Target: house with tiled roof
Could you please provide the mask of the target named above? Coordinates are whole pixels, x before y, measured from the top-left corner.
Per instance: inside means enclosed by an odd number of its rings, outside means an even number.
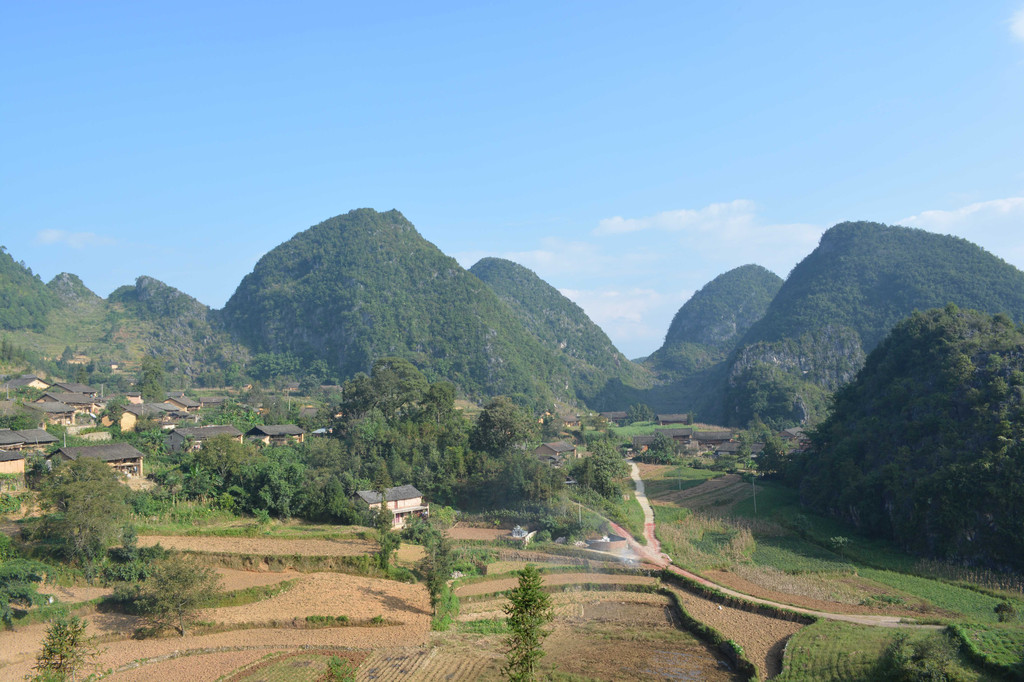
[[[257,441],[268,445],[279,446],[286,445],[290,443],[300,443],[304,442],[305,431],[300,427],[293,424],[284,424],[282,425],[263,425],[255,426],[245,434],[248,439]]]
[[[57,456],[70,461],[85,457],[98,459],[117,471],[129,477],[141,477],[143,473],[143,465],[144,455],[132,446],[126,443],[118,443],[80,447],[62,447],[57,449],[53,456]]]
[[[394,529],[403,528],[410,517],[415,516],[427,517],[429,513],[429,504],[424,501],[422,493],[410,484],[385,489],[385,505],[394,513],[393,524]],[[368,490],[357,491],[355,498],[368,505],[369,509],[374,510],[381,508],[381,496],[379,492]]]
[[[203,442],[218,436],[227,436],[241,444],[244,435],[232,425],[210,425],[195,427],[177,427],[167,436],[167,448],[176,451],[186,447],[193,450],[201,449]]]

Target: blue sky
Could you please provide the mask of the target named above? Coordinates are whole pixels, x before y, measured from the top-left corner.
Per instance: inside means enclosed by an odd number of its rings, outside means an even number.
[[[400,209],[432,243],[467,267],[485,255],[508,257],[530,268],[582,306],[630,358],[658,348],[674,312],[697,288],[730,268],[756,261],[784,277],[833,223],[863,218],[964,236],[1024,269],[1024,2],[693,3],[673,2],[360,3],[158,2],[23,3],[0,2],[0,125],[0,243],[44,278],[72,271],[100,296],[149,274],[219,309],[262,254],[310,225],[353,208]]]

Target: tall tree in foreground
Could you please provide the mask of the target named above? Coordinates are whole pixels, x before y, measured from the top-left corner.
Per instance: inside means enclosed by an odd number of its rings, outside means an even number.
[[[158,626],[175,626],[183,638],[186,633],[186,625],[193,620],[201,605],[215,597],[220,589],[220,578],[213,569],[176,556],[172,555],[155,563],[149,578],[143,583],[135,600],[136,609],[149,616]]]
[[[86,662],[94,653],[85,634],[87,621],[76,616],[60,614],[49,625],[42,650],[37,656],[37,664],[33,667],[40,672],[34,679],[39,682],[48,682],[69,680],[74,681]]]
[[[508,628],[510,633],[507,639],[506,665],[502,671],[513,682],[529,682],[535,679],[537,661],[545,654],[541,647],[542,641],[549,633],[542,627],[552,619],[552,614],[549,596],[543,591],[541,576],[533,564],[529,564],[519,572],[519,585],[508,592],[509,603],[504,606]]]

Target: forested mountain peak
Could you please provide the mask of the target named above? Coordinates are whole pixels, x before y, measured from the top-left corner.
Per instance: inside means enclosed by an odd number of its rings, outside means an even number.
[[[1024,568],[1024,509],[1020,504],[1020,483],[1024,478],[1024,332],[1006,315],[990,315],[951,306],[914,314],[899,324],[870,355],[856,379],[836,394],[834,410],[814,435],[814,451],[792,467],[790,474],[799,478],[803,499],[815,508],[848,520],[870,533],[890,537],[909,549],[939,558],[982,563],[1017,570]]]
[[[527,329],[545,347],[563,357],[579,378],[586,377],[589,387],[580,387],[592,396],[611,378],[617,378],[627,384],[637,386],[648,381],[645,370],[631,362],[618,350],[607,336],[586,314],[583,309],[541,278],[530,269],[506,259],[487,257],[474,264],[469,271],[483,281],[510,307]]]
[[[552,352],[542,348],[493,291],[422,237],[400,212],[360,209],[332,218],[301,232],[264,255],[244,279],[223,310],[226,326],[258,351],[293,354],[307,361],[324,360],[340,378],[368,371],[377,357],[396,356],[411,360],[431,378],[448,378],[470,393],[522,393],[536,396],[550,386],[571,384]],[[552,373],[565,375],[564,380],[553,380]]]
[[[1024,319],[1024,273],[967,240],[910,228],[867,222],[848,222],[836,225],[823,235],[817,248],[794,268],[763,316],[744,336],[731,367],[725,408],[728,418],[742,424],[757,415],[774,425],[822,413],[829,392],[852,379],[865,357],[898,322],[917,310],[940,307],[950,303],[991,313],[1005,313],[1018,321]]]
[[[134,285],[121,286],[109,295],[108,302],[121,304],[144,319],[151,319],[201,317],[205,318],[210,309],[194,298],[177,289],[151,277],[139,276]]]

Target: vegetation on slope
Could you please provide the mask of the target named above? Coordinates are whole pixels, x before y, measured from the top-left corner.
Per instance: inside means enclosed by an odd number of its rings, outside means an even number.
[[[588,403],[610,379],[615,378],[629,385],[640,386],[647,382],[646,373],[617,350],[609,338],[586,314],[582,309],[530,270],[513,262],[498,258],[484,258],[468,270],[483,281],[504,301],[532,335],[547,349],[564,361],[572,375],[577,395]]]
[[[811,420],[821,415],[807,387],[814,385],[829,393],[853,378],[866,356],[895,324],[916,310],[943,306],[948,302],[993,313],[1005,312],[1018,321],[1024,320],[1024,273],[964,239],[896,226],[862,222],[838,224],[825,233],[816,249],[795,267],[760,321],[747,331],[731,364],[729,382],[725,390],[723,417],[737,424],[753,417],[747,395],[750,371],[768,365],[776,371],[762,372],[759,379],[776,382],[774,387],[756,381],[759,391],[780,393],[784,411],[756,414],[767,423],[781,425],[798,421],[802,411]]]
[[[4,247],[0,246],[0,328],[10,330],[27,329],[39,331],[45,326],[45,319],[49,311],[59,306],[58,302],[50,293],[37,275],[22,263],[17,263]]]
[[[689,375],[725,359],[748,329],[762,317],[783,283],[781,278],[759,265],[750,264],[739,267],[718,276],[699,290],[677,311],[668,330],[663,346],[647,359],[647,363],[660,373],[671,376]]]
[[[813,452],[792,463],[788,475],[800,483],[802,499],[810,506],[848,521],[867,533],[891,538],[903,547],[920,554],[1019,570],[1024,568],[1024,380],[1024,332],[1007,315],[992,315],[950,307],[916,314],[900,324],[870,356],[856,380],[836,393],[832,415],[815,431]]]
[[[305,361],[322,360],[342,378],[368,371],[376,357],[397,356],[408,359],[433,378],[448,378],[470,394],[546,394],[549,386],[564,389],[570,378],[552,353],[533,338],[492,290],[423,238],[398,210],[383,213],[361,208],[330,219],[299,234],[267,253],[244,279],[222,312],[228,327],[258,351],[294,354]]]

